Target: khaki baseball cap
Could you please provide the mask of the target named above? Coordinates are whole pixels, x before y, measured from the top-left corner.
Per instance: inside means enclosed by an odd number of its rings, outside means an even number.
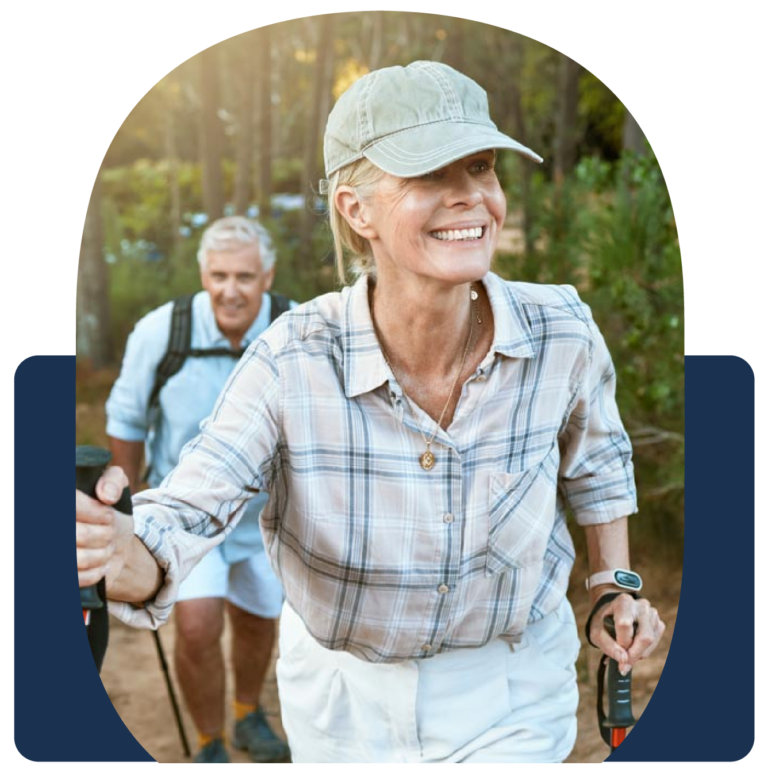
[[[399,177],[414,177],[434,171],[468,155],[482,150],[507,148],[537,162],[543,161],[539,155],[517,141],[499,131],[489,116],[487,93],[475,82],[446,64],[418,60],[405,67],[395,66],[374,71],[362,77],[343,93],[329,115],[324,140],[324,152],[326,176],[364,157],[386,172]]]

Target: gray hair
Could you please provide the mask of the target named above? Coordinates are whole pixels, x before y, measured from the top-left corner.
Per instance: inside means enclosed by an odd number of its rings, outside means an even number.
[[[262,268],[265,273],[271,270],[275,261],[275,250],[270,236],[264,226],[254,220],[241,216],[229,216],[214,221],[203,233],[197,256],[200,267],[204,270],[207,264],[207,256],[209,251],[226,251],[235,250],[241,247],[253,245],[258,247]]]

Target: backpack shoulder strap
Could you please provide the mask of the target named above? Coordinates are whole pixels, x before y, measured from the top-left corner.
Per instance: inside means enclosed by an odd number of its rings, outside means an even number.
[[[270,292],[271,304],[271,308],[270,323],[272,323],[283,313],[287,312],[290,308],[290,302],[288,298],[280,294]]]
[[[202,357],[225,356],[241,357],[244,351],[234,351],[227,349],[217,349],[193,350],[191,346],[192,338],[192,305],[194,293],[177,298],[174,302],[167,350],[156,369],[155,381],[147,407],[151,409],[158,404],[160,392],[170,378],[179,372],[189,356]],[[280,315],[290,309],[290,301],[286,296],[270,292],[271,304],[270,324]]]
[[[174,299],[167,351],[156,368],[155,381],[149,400],[149,409],[153,408],[158,403],[160,391],[171,377],[179,372],[191,350],[192,330],[192,302],[195,295],[191,294]]]

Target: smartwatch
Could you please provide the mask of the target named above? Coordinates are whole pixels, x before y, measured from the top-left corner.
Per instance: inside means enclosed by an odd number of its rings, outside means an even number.
[[[639,574],[629,570],[621,569],[615,569],[599,572],[591,575],[585,582],[587,591],[599,585],[610,584],[629,591],[638,592],[642,589],[643,583],[642,579]]]

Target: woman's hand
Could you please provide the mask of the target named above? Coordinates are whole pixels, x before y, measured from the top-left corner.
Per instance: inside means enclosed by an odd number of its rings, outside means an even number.
[[[107,576],[107,585],[121,573],[124,562],[126,548],[133,534],[133,518],[118,512],[110,506],[117,502],[128,485],[128,479],[120,467],[109,467],[101,477],[96,488],[98,500],[89,497],[80,491],[76,491],[76,535],[78,578],[80,588],[92,585]]]
[[[627,594],[622,594],[606,604],[593,616],[589,635],[591,642],[619,664],[619,671],[625,676],[639,660],[646,658],[655,650],[666,628],[657,611],[647,599],[635,599]],[[605,618],[612,615],[614,620],[616,639],[612,639],[605,627],[603,622]]]

